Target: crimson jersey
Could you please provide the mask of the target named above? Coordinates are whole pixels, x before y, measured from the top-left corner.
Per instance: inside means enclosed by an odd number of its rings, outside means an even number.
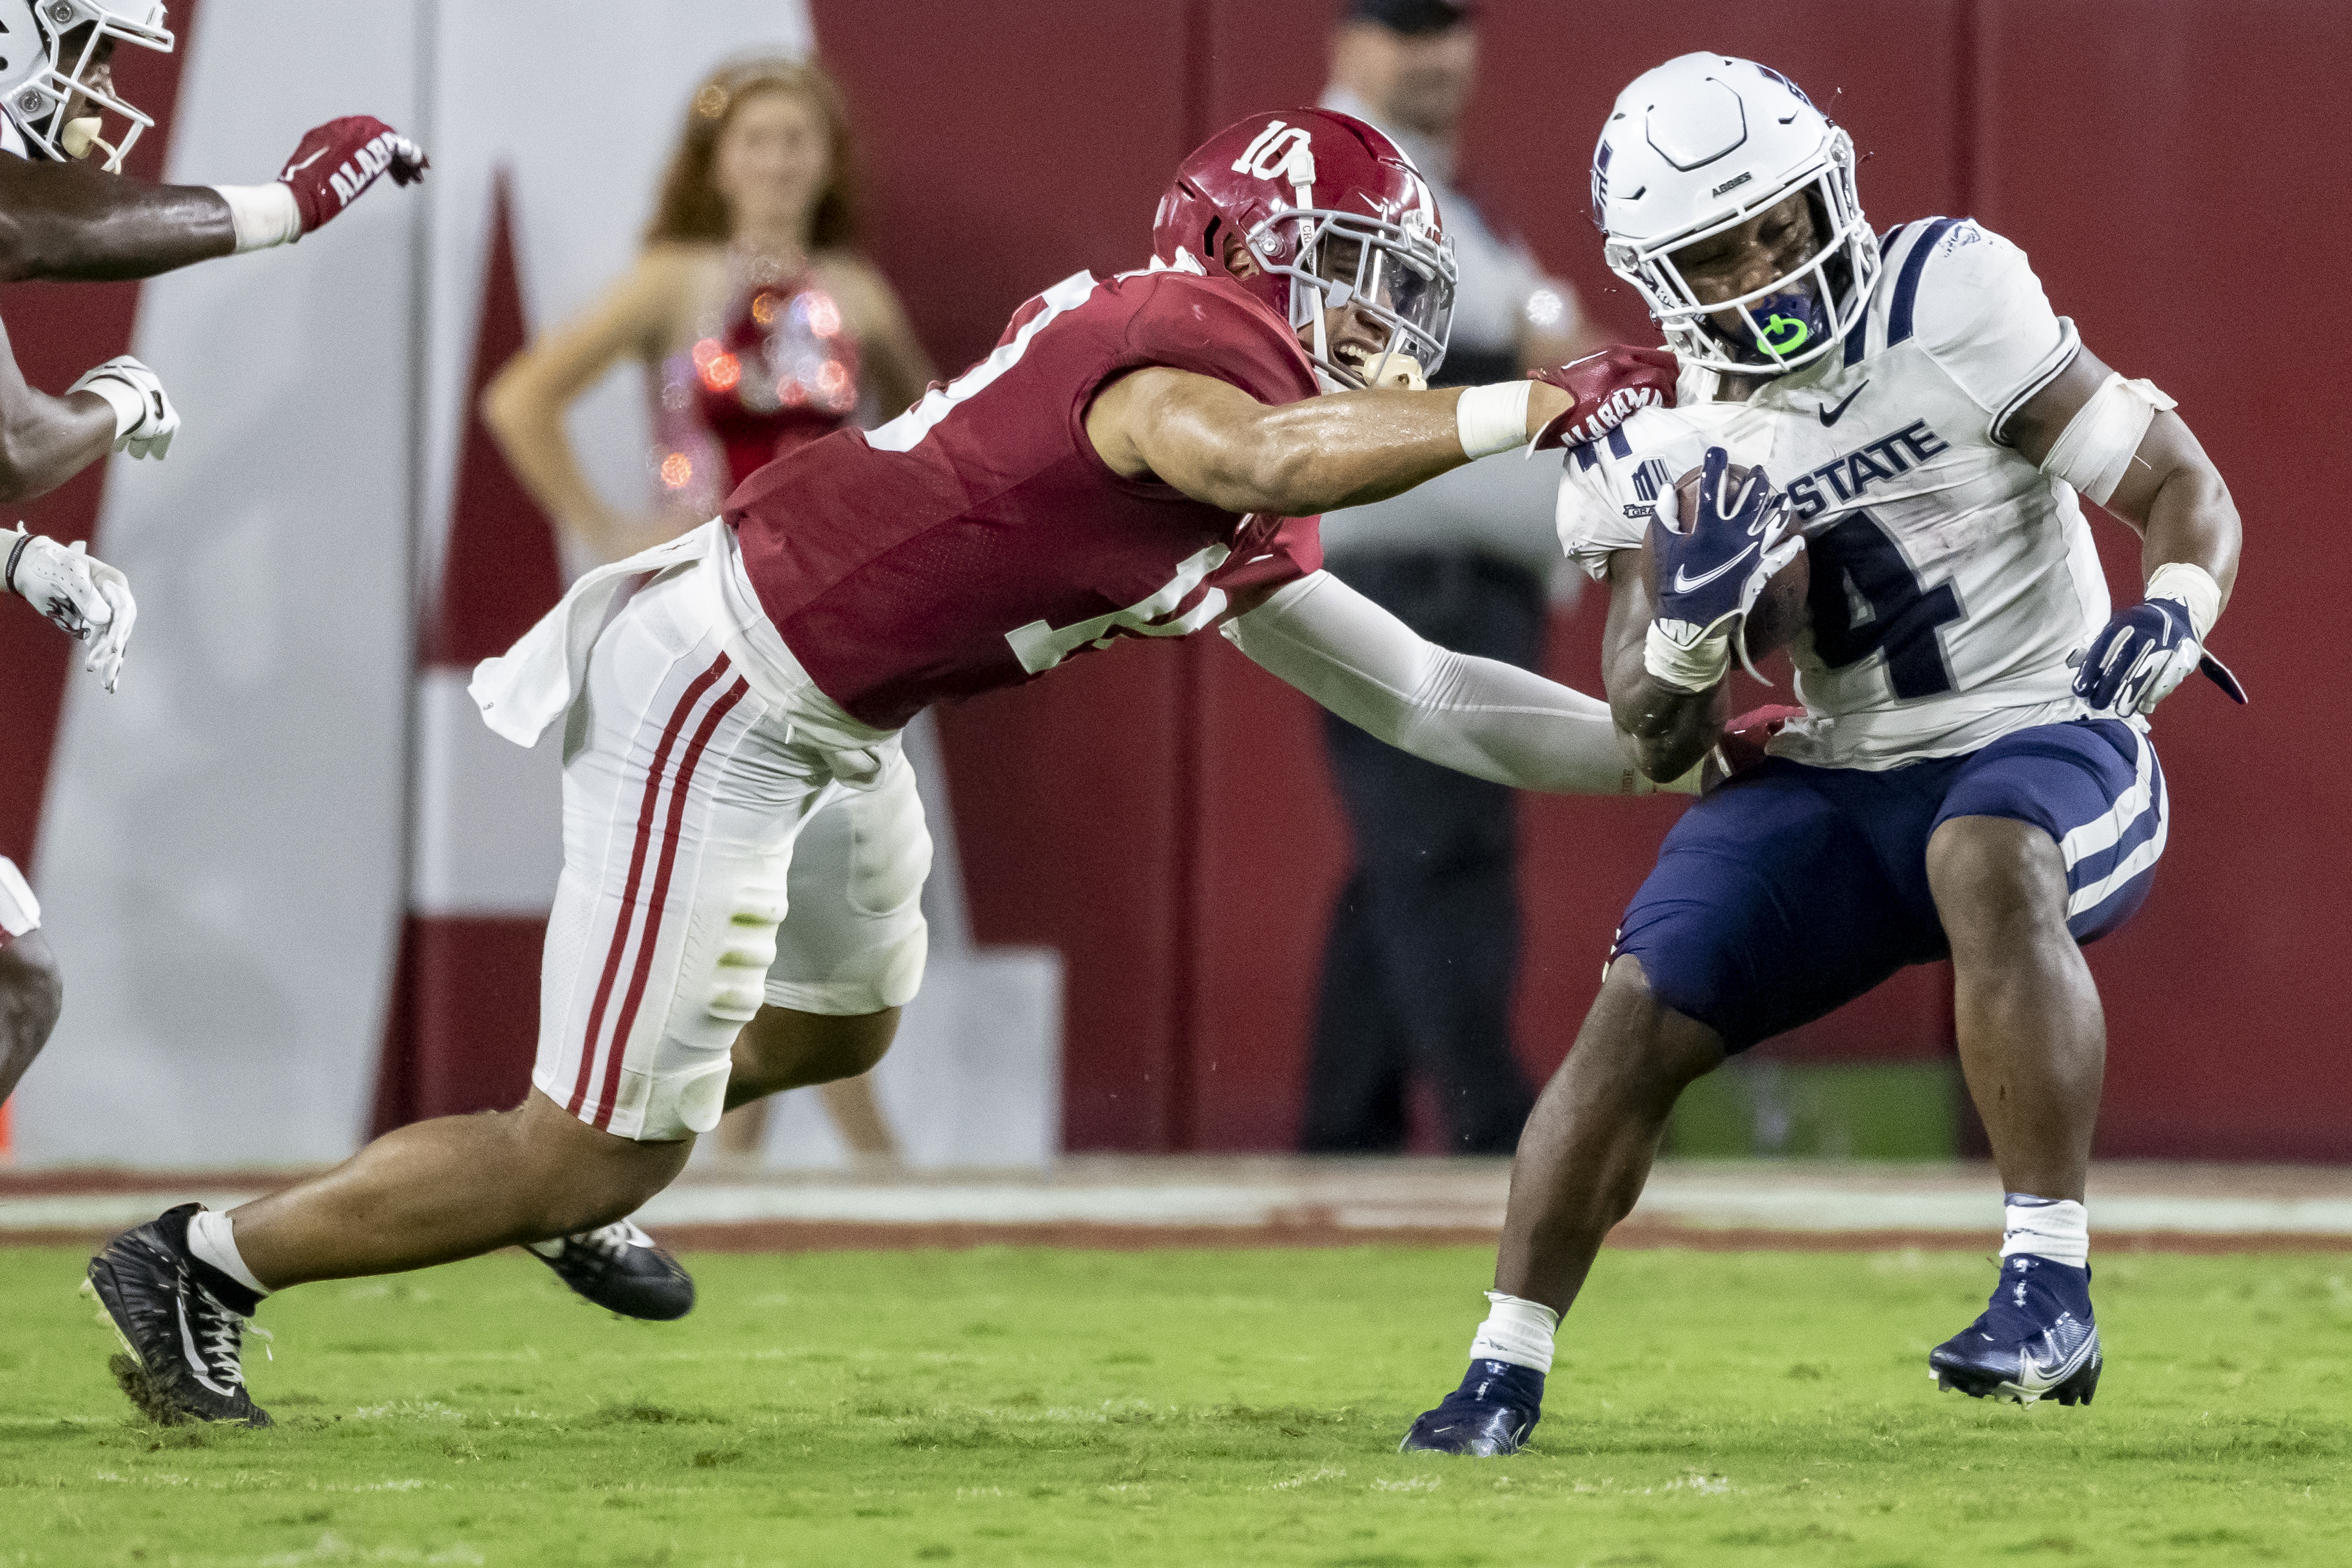
[[[761,604],[819,689],[864,723],[896,729],[929,703],[1030,680],[1072,655],[1126,636],[1181,636],[1213,623],[1237,589],[1293,580],[1320,567],[1319,520],[1240,516],[1191,499],[1166,484],[1121,479],[1101,462],[1082,426],[1096,392],[1116,374],[1158,364],[1218,377],[1271,405],[1314,395],[1312,367],[1287,326],[1233,281],[1158,268],[1099,281],[1080,272],[1023,306],[991,356],[875,431],[843,430],[778,458],[744,481],[724,509]]]

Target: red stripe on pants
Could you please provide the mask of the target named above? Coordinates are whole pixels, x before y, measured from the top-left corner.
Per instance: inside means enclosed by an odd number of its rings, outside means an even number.
[[[664,916],[667,897],[692,778],[715,729],[749,691],[748,683],[739,677],[709,708],[682,761],[671,788],[668,816],[644,932],[638,945],[636,961],[625,1004],[613,1035],[603,1089],[592,1125],[604,1130],[608,1124],[616,1100],[617,1084],[627,1042],[646,984]]]
[[[614,931],[581,1048],[581,1060],[575,1089],[566,1106],[568,1113],[578,1116],[585,1103],[605,1011],[635,919],[635,900],[657,811],[657,804],[670,752],[692,710],[707,690],[729,669],[730,661],[722,652],[709,668],[689,683],[668,720],[648,773],[637,825],[632,860]]]

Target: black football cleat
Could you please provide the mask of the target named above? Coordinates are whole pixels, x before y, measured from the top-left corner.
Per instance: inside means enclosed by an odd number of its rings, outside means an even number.
[[[685,1316],[695,1303],[694,1279],[672,1256],[627,1218],[599,1228],[529,1245],[526,1248],[551,1268],[576,1293],[591,1302],[616,1313],[646,1321],[667,1321]]]
[[[1484,1458],[1507,1456],[1519,1451],[1539,1419],[1546,1375],[1530,1368],[1495,1360],[1474,1360],[1462,1384],[1435,1408],[1419,1416],[1400,1444],[1400,1452],[1435,1452]]]
[[[1939,1389],[1956,1389],[1970,1396],[2010,1400],[2028,1406],[2047,1396],[2064,1405],[2091,1404],[2102,1372],[2103,1352],[2087,1291],[2091,1272],[2028,1253],[2002,1258],[2000,1279],[1984,1313],[1971,1326],[1930,1352],[1930,1371]]]
[[[192,1203],[171,1209],[155,1220],[116,1237],[90,1261],[81,1290],[100,1302],[100,1321],[111,1328],[127,1353],[111,1356],[109,1365],[128,1398],[152,1421],[164,1426],[200,1421],[268,1427],[272,1420],[250,1400],[241,1366],[245,1335],[268,1336],[248,1322],[257,1297],[191,1257],[185,1245],[189,1219],[201,1206]]]

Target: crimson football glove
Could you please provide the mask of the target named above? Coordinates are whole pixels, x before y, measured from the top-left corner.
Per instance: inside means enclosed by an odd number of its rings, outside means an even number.
[[[423,150],[380,120],[366,115],[335,119],[307,132],[278,178],[292,191],[300,215],[301,232],[308,235],[341,213],[381,175],[389,173],[397,184],[405,185],[421,180],[430,163]]]
[[[1569,409],[1547,423],[1529,444],[1529,452],[1581,445],[1602,437],[1641,408],[1675,406],[1678,364],[1673,353],[1661,350],[1616,345],[1563,364],[1528,372],[1528,378],[1567,391],[1574,400]]]
[[[2188,606],[2175,598],[2150,598],[2117,612],[2094,639],[2076,673],[2073,689],[2096,710],[2122,715],[2148,715],[2192,670],[2200,669],[2237,703],[2246,703],[2245,693],[2232,673],[2200,647]]]

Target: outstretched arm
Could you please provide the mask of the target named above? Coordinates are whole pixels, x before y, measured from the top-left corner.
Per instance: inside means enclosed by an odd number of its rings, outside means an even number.
[[[1456,653],[1422,639],[1391,614],[1324,572],[1286,586],[1259,605],[1226,623],[1223,633],[1255,662],[1375,737],[1423,759],[1508,786],[1566,794],[1648,794],[1654,787],[1631,763],[1605,703],[1509,664]]]
[[[236,237],[229,203],[208,186],[161,186],[105,174],[85,164],[37,163],[0,154],[0,279],[108,280],[142,278],[231,253]]]
[[[1471,460],[1458,430],[1456,405],[1465,389],[1356,391],[1267,406],[1229,383],[1193,373],[1157,365],[1137,371],[1110,384],[1097,397],[1087,417],[1087,432],[1105,463],[1126,478],[1155,478],[1196,500],[1232,512],[1302,517],[1389,498]],[[1527,437],[1567,407],[1570,399],[1556,388],[1532,383]]]
[[[423,152],[379,120],[357,115],[331,121],[308,132],[277,180],[253,186],[154,186],[77,163],[55,163],[0,155],[0,280],[112,280],[144,278],[217,257],[293,241],[330,221],[383,174],[404,185],[420,179],[429,163]]]
[[[1269,406],[1215,377],[1163,366],[1139,368],[1101,389],[1087,411],[1085,430],[1104,462],[1123,478],[1158,479],[1201,501],[1237,513],[1299,517],[1387,499],[1480,457],[1534,444],[1539,450],[1595,438],[1643,406],[1672,403],[1675,361],[1661,352],[1619,348],[1541,373],[1538,379],[1470,388],[1356,390]]]

